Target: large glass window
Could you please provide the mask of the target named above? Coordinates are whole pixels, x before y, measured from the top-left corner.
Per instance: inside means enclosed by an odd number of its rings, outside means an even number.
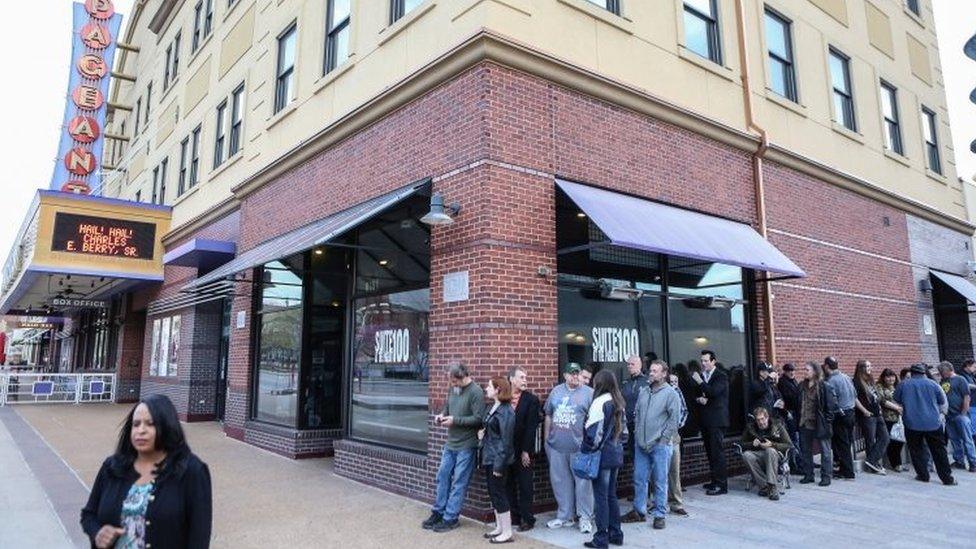
[[[882,80],[880,83],[880,90],[883,120],[884,122],[884,133],[885,147],[890,150],[898,154],[904,154],[901,136],[899,111],[897,104],[897,91],[895,87]]]
[[[699,436],[698,411],[693,401],[701,394],[691,375],[700,369],[700,352],[707,349],[717,353],[719,365],[730,379],[729,407],[733,433],[741,429],[745,418],[750,342],[744,272],[740,267],[616,247],[608,244],[604,234],[560,191],[557,195],[557,208],[559,365],[570,361],[589,366],[595,371],[609,368],[622,379],[625,375],[625,361],[630,354],[638,354],[646,361],[662,358],[671,365],[691,413],[682,434],[687,437]]]
[[[298,379],[302,345],[303,309],[303,255],[298,255],[265,265],[262,271],[261,300],[258,313],[259,335],[257,374],[254,417],[259,420],[291,426],[296,425],[298,400]]]
[[[274,106],[274,113],[279,112],[295,98],[294,75],[297,26],[293,24],[278,37],[278,50]]]

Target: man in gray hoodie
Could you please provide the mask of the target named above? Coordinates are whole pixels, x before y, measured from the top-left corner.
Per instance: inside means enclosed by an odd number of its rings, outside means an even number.
[[[669,368],[666,362],[656,359],[650,364],[649,379],[650,385],[642,389],[637,397],[635,424],[634,500],[633,509],[622,518],[621,522],[643,522],[647,514],[648,481],[652,473],[654,479],[653,528],[664,529],[667,506],[669,469],[673,450],[673,440],[677,433],[682,412],[681,405],[681,396],[668,382]]]

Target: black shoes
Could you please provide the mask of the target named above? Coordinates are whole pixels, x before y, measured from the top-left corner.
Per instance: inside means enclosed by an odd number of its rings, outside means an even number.
[[[441,514],[436,512],[432,512],[430,516],[426,520],[422,522],[422,528],[428,530],[432,529],[437,523],[441,522],[443,518]]]
[[[915,477],[916,482],[917,481],[919,481],[924,483],[928,483],[930,479],[928,478],[917,475]]]
[[[801,484],[807,484],[814,483],[815,479],[812,477],[804,477],[798,482]]]
[[[828,478],[824,478],[817,484],[822,487],[830,486],[832,480]]]
[[[967,469],[964,463],[958,462],[959,461],[954,461],[951,465],[951,467],[957,469],[961,470],[965,470]]]
[[[670,510],[671,513],[676,515],[683,516],[688,516],[688,512],[683,508],[679,507],[672,507]]]
[[[958,482],[953,478],[951,478],[947,481],[943,481],[943,484],[947,486],[954,486],[958,485]]]
[[[709,482],[702,485],[702,488],[707,491],[719,486],[717,483],[711,482]]]
[[[657,517],[653,519],[653,529],[655,529],[660,530],[665,528],[666,522],[665,524],[665,519],[662,517]]]
[[[711,496],[715,496],[727,494],[728,492],[727,488],[722,486],[716,486],[706,491],[706,495]]]
[[[970,465],[968,472],[972,473],[976,473],[976,465]]]
[[[459,527],[459,519],[449,521],[441,520],[435,524],[431,528],[434,532],[441,533],[450,531]]]
[[[517,531],[522,532],[530,531],[534,528],[535,522],[523,522],[517,527]]]

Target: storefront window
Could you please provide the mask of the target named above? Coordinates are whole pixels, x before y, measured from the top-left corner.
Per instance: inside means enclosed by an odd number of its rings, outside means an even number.
[[[303,256],[300,255],[267,264],[262,270],[261,308],[259,312],[259,345],[257,373],[256,401],[254,415],[258,420],[292,426],[296,424],[298,393],[298,379],[301,351],[303,317],[302,290]]]
[[[311,271],[305,275],[311,286],[307,325],[307,366],[302,369],[302,427],[312,429],[336,429],[341,427],[343,366],[344,362],[346,309],[350,273],[349,254],[341,248],[320,248],[311,253]]]

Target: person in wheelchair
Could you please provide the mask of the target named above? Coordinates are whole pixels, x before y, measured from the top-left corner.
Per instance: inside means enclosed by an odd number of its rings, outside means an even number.
[[[788,432],[780,419],[771,419],[769,411],[760,405],[753,412],[753,417],[748,423],[742,436],[742,457],[759,489],[759,495],[775,501],[779,499],[778,479],[781,472],[781,463],[787,456],[792,444]]]

